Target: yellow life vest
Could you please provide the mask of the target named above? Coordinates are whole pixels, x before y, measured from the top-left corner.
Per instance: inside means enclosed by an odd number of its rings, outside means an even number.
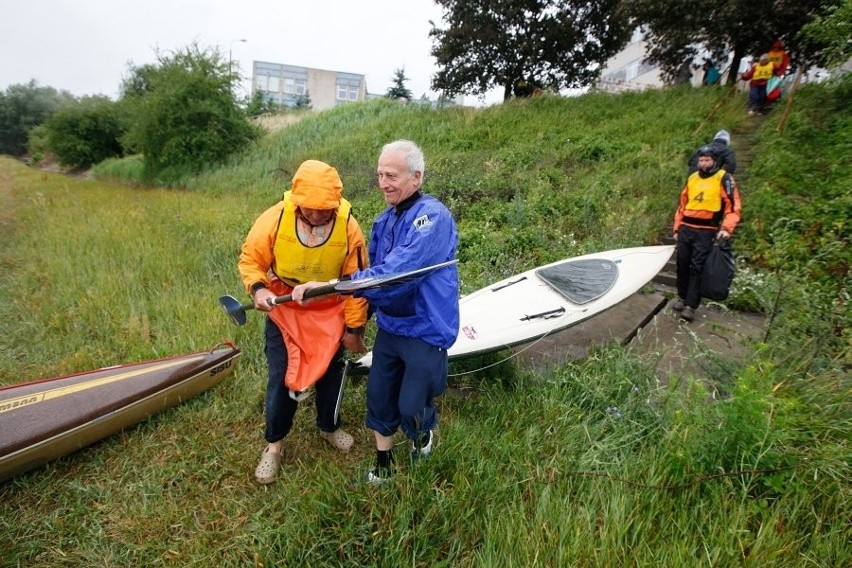
[[[694,211],[705,211],[716,212],[721,211],[722,207],[721,187],[722,179],[726,172],[720,168],[715,174],[706,178],[702,178],[697,171],[689,177],[687,185],[687,191],[688,201],[684,209]]]
[[[272,267],[274,274],[283,281],[291,285],[312,281],[325,281],[340,277],[342,267],[348,252],[347,226],[352,204],[342,198],[336,214],[331,232],[325,241],[316,246],[308,246],[302,243],[297,232],[297,207],[292,203],[289,190],[284,196],[285,205],[283,209],[273,250],[275,260]]]
[[[774,64],[770,61],[766,64],[762,64],[758,63],[755,67],[753,77],[754,80],[764,80],[768,81],[773,75],[774,68]]]

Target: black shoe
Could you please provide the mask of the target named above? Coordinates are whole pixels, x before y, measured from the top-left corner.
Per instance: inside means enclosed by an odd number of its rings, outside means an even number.
[[[686,306],[683,300],[679,298],[672,306],[672,310],[676,311],[677,312],[682,312]]]
[[[680,318],[688,322],[692,322],[694,319],[695,310],[687,305],[680,314]]]

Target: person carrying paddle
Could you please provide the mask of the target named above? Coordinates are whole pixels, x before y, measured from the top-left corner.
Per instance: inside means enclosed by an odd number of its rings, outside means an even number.
[[[415,459],[429,455],[433,447],[433,432],[438,420],[434,400],[446,390],[448,370],[447,350],[455,341],[459,331],[458,274],[456,266],[452,265],[429,273],[415,280],[389,288],[369,290],[355,293],[369,300],[370,312],[376,315],[377,332],[367,384],[367,408],[366,425],[374,431],[376,446],[376,465],[367,475],[367,483],[378,484],[392,476],[394,435],[400,427],[411,443],[411,458]],[[454,259],[458,242],[458,231],[450,211],[437,199],[420,191],[426,169],[422,150],[411,141],[399,140],[383,146],[377,165],[378,182],[388,206],[376,219],[372,227],[369,251],[370,269],[355,271],[353,279],[377,277],[414,270]]]
[[[698,170],[690,175],[682,190],[674,219],[673,234],[676,243],[677,289],[679,298],[672,307],[685,321],[692,321],[701,300],[701,278],[704,267],[716,239],[725,240],[730,239],[740,219],[741,206],[739,192],[733,176],[719,167],[713,148],[708,145],[699,149]]]
[[[775,41],[767,54],[775,69],[775,73],[774,77],[770,79],[767,85],[766,103],[769,108],[781,97],[782,91],[782,78],[786,73],[790,65],[790,55],[784,48],[781,39]]]
[[[341,428],[339,413],[344,377],[343,351],[366,352],[363,334],[367,318],[367,302],[363,299],[333,295],[315,299],[309,302],[291,302],[274,305],[272,299],[291,292],[294,300],[302,300],[307,281],[345,278],[366,265],[366,246],[361,228],[351,212],[351,204],[342,197],[343,185],[337,171],[328,164],[312,159],[301,164],[294,175],[291,188],[279,202],[264,212],[255,222],[243,244],[238,266],[242,282],[253,299],[254,308],[268,313],[265,330],[268,377],[265,401],[265,436],[267,444],[255,472],[256,480],[263,485],[273,482],[280,468],[283,439],[291,430],[298,405],[298,394],[313,386],[316,393],[316,424],[322,436],[337,449],[347,452],[353,444],[353,438]]]

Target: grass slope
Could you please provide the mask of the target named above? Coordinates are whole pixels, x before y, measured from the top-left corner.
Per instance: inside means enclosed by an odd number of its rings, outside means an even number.
[[[231,326],[215,302],[220,293],[241,293],[235,265],[242,239],[256,216],[279,198],[302,159],[319,158],[337,166],[365,230],[383,204],[373,180],[376,156],[384,142],[404,136],[422,143],[427,157],[427,190],[445,200],[459,220],[464,291],[533,265],[594,250],[650,244],[668,229],[689,152],[723,126],[736,134],[746,125],[742,93],[710,89],[676,89],[654,92],[525,100],[485,109],[428,110],[379,101],[311,116],[263,140],[251,151],[175,189],[140,189],[37,172],[0,158],[0,322],[0,385],[205,348],[229,336],[245,350],[235,376],[211,391],[113,438],[0,486],[0,566],[296,565],[327,566],[729,566],[835,566],[850,560],[849,391],[848,315],[841,307],[848,219],[849,155],[841,132],[850,119],[842,88],[802,90],[786,136],[775,136],[772,114],[755,137],[754,162],[743,190],[746,202],[740,249],[751,261],[739,278],[742,301],[768,310],[773,326],[747,366],[735,370],[729,399],[710,404],[701,383],[682,376],[683,391],[658,384],[651,364],[612,346],[539,377],[507,364],[454,379],[455,389],[440,399],[441,423],[435,456],[415,467],[404,462],[394,484],[378,489],[354,483],[372,463],[372,434],[363,427],[364,382],[352,380],[341,412],[357,442],[351,454],[339,455],[315,433],[312,401],[304,402],[287,444],[282,477],[270,487],[257,487],[252,474],[261,450],[264,377],[260,316],[241,329]],[[781,218],[822,225],[817,242],[777,230]],[[795,203],[806,182],[812,198],[803,212]]]

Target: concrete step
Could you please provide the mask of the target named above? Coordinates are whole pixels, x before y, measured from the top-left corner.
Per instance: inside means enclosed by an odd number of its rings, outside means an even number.
[[[676,288],[677,282],[677,278],[675,272],[661,271],[652,280],[653,283],[658,284],[665,286]]]

